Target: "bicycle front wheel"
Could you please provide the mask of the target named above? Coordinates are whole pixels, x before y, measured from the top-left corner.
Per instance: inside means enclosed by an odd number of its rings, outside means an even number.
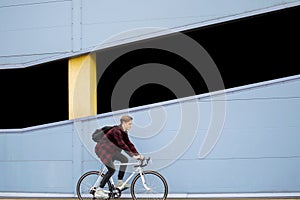
[[[140,174],[135,177],[132,182],[131,187],[131,195],[134,200],[151,199],[161,200],[165,200],[167,198],[168,192],[168,186],[166,181],[162,175],[157,172],[153,171],[144,171],[142,177]],[[145,182],[142,182],[144,178]]]

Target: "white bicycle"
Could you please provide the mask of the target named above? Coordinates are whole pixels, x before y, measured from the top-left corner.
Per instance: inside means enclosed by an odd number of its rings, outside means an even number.
[[[139,160],[134,163],[126,163],[114,164],[117,165],[134,165],[135,169],[129,177],[124,182],[123,186],[129,182],[133,178],[131,185],[130,190],[131,195],[134,200],[146,199],[150,199],[165,200],[168,194],[168,187],[167,183],[165,179],[162,175],[155,171],[149,170],[144,171],[143,168],[148,165],[150,158],[148,158],[143,160]],[[96,191],[99,186],[102,179],[107,169],[104,166],[103,169],[99,171],[91,171],[87,172],[81,176],[77,183],[76,191],[77,193],[78,199],[82,200],[87,199],[96,199],[95,194]],[[113,199],[121,197],[122,191],[116,187],[112,178],[111,177],[104,189],[108,196]]]

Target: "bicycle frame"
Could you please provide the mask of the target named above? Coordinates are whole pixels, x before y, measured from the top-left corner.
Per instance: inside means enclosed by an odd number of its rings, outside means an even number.
[[[144,188],[148,191],[152,190],[146,184],[146,182],[143,173],[143,168],[141,166],[137,166],[136,168],[127,179],[126,179],[121,187],[124,187],[136,174],[140,174],[142,181]],[[104,166],[103,168],[100,172],[98,177],[93,187],[96,188],[100,185],[100,182],[102,178],[102,174],[105,172],[106,168]],[[128,165],[126,166],[133,165],[137,165],[140,163],[116,163],[115,166]],[[113,178],[111,176],[110,181],[114,187],[115,185]],[[109,193],[112,191],[103,190],[105,191],[103,192]]]
[[[151,170],[144,170],[144,167],[146,167],[152,159],[149,157],[133,163],[115,163],[116,166],[129,165],[133,165],[134,169],[123,184],[123,185],[117,188],[111,176],[108,183],[104,188],[104,192],[108,195],[108,198],[116,199],[122,197],[122,191],[125,190],[125,186],[132,178],[132,182],[130,188],[130,193],[133,199],[137,200],[145,197],[153,199],[157,199],[166,200],[168,193],[168,186],[166,181],[162,175],[155,171]],[[104,165],[100,171],[89,171],[83,174],[79,179],[77,183],[76,190],[77,195],[79,200],[84,200],[84,198],[91,198],[93,199],[102,197],[96,193],[101,190],[100,188],[100,183],[103,178],[103,175],[107,172],[107,168]]]

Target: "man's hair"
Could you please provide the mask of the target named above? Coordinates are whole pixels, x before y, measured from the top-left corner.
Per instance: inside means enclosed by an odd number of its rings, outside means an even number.
[[[120,123],[122,124],[123,122],[127,122],[126,123],[133,120],[133,118],[131,116],[127,115],[123,115],[120,119]]]

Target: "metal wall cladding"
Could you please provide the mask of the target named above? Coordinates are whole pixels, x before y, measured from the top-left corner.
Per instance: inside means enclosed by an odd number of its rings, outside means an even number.
[[[59,126],[55,126],[35,127],[28,130],[7,130],[0,133],[0,142],[1,146],[0,157],[0,175],[1,179],[0,188],[1,192],[43,192],[47,193],[52,192],[72,192],[73,180],[72,181],[73,173],[72,169],[73,163],[73,141],[72,124],[62,124]]]
[[[82,44],[84,48],[103,44],[108,40],[112,42],[121,38],[114,36],[128,32],[129,37],[136,37],[145,34],[142,29],[152,28],[171,29],[185,27],[202,22],[208,22],[208,21],[232,16],[233,17],[242,14],[246,14],[253,11],[263,9],[274,6],[283,5],[292,1],[248,1],[225,0],[219,1],[211,1],[207,0],[203,1],[192,0],[187,3],[179,0],[174,1],[170,0],[164,1],[155,0],[150,2],[142,2],[137,0],[133,1],[112,1],[106,2],[94,0],[92,1],[84,1],[82,9]]]
[[[253,12],[283,8],[289,4],[298,2],[293,0],[253,1],[246,0],[242,1],[235,0],[209,1],[210,0],[201,1],[193,0],[188,3],[182,1],[176,0],[142,2],[137,0],[131,1],[102,1],[92,0],[88,1],[76,0],[62,0],[56,1],[52,0],[48,1],[40,0],[24,0],[20,1],[4,1],[0,3],[0,42],[1,46],[0,53],[0,68],[25,67],[67,57],[85,52],[100,46],[108,39],[116,45],[120,44],[124,39],[131,39],[138,40],[141,35],[149,34],[149,28],[172,29],[178,29],[195,28],[202,25],[212,24],[223,18],[233,19],[254,14]],[[112,38],[118,34],[123,33],[121,41],[119,37]],[[123,36],[130,30],[130,34]]]
[[[69,52],[72,48],[72,5],[71,1],[16,1],[14,2],[2,2],[0,6],[0,21],[1,25],[0,34],[0,38],[1,48],[0,53],[1,59],[0,63],[9,65],[14,64],[30,62],[43,58],[51,56],[65,52]]]
[[[292,192],[299,191],[299,185],[300,177],[298,172],[300,161],[299,138],[300,98],[297,94],[300,89],[300,80],[298,76],[287,80],[262,84],[257,84],[227,91],[225,99],[215,101],[209,94],[192,97],[177,101],[164,102],[152,105],[133,108],[129,110],[103,114],[97,116],[18,130],[0,130],[0,192],[56,193],[74,195],[76,182],[83,173],[89,170],[98,170],[102,166],[94,152],[95,143],[90,139],[93,130],[104,125],[118,124],[121,115],[130,113],[134,119],[134,125],[130,132],[130,138],[142,154],[153,157],[153,163],[146,169],[153,169],[162,173],[166,178],[170,187],[170,194],[183,193],[193,194],[206,193],[225,193]],[[215,129],[212,115],[223,116],[220,129]],[[224,103],[226,110],[219,110],[214,102]],[[219,131],[217,137],[210,130]],[[202,154],[204,148],[208,148],[206,154]]]

